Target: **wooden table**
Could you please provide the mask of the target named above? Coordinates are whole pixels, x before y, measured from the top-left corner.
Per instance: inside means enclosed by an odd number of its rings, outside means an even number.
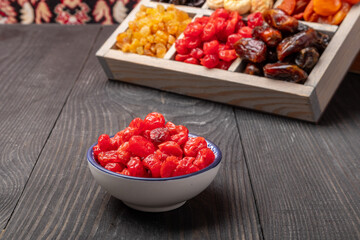
[[[360,239],[360,75],[348,73],[318,125],[168,93],[115,81],[108,81],[94,54],[115,28],[96,25],[76,26],[44,25],[40,26],[0,25],[0,139],[0,239],[195,239]],[[132,210],[110,195],[94,182],[87,165],[85,155],[88,148],[103,133],[113,134],[127,126],[134,117],[144,118],[146,114],[154,111],[162,112],[167,120],[187,126],[191,132],[204,136],[218,144],[223,153],[223,165],[214,181],[206,190],[177,210],[163,213],[145,213]]]

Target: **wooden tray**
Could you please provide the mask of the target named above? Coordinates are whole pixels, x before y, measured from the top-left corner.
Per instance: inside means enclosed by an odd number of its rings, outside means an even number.
[[[316,65],[309,75],[308,79],[304,85],[249,75],[238,72],[244,67],[242,62],[239,58],[231,65],[228,71],[217,69],[208,69],[202,66],[195,65],[174,61],[175,49],[173,45],[163,59],[128,53],[124,53],[114,47],[117,35],[127,29],[129,21],[133,20],[141,5],[142,4],[148,7],[155,7],[160,3],[143,0],[137,6],[107,40],[97,52],[96,55],[109,79],[117,80],[190,96],[228,104],[312,122],[318,122],[360,48],[360,5],[358,4],[353,7],[339,27],[329,25],[303,22],[313,28],[331,35],[332,39]],[[210,15],[213,11],[205,7],[199,8],[180,6],[175,7],[186,12],[191,16]],[[168,4],[161,3],[167,8]]]

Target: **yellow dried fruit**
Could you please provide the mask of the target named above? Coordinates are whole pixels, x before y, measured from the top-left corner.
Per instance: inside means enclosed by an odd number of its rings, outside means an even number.
[[[166,10],[163,5],[159,5],[155,8],[151,8],[141,5],[139,12],[136,13],[136,18],[128,23],[128,28],[125,32],[118,34],[115,46],[124,52],[129,52],[162,58],[175,41],[178,36],[183,32],[188,24],[191,20],[187,13],[176,9],[174,5],[169,5]]]

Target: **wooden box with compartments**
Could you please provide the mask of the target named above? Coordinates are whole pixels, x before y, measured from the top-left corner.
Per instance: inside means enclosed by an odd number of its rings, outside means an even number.
[[[331,41],[322,54],[318,62],[309,74],[305,83],[301,84],[271,79],[242,73],[244,62],[239,58],[234,61],[228,70],[215,69],[209,69],[203,66],[190,64],[173,60],[176,53],[174,44],[167,52],[163,58],[158,58],[119,51],[115,46],[117,35],[127,29],[129,21],[133,20],[141,5],[154,8],[160,3],[166,8],[168,4],[142,0],[106,41],[96,53],[97,57],[109,79],[121,81],[194,97],[284,116],[314,122],[318,122],[343,78],[360,49],[360,4],[354,5],[339,27],[325,24],[302,22],[318,31],[331,35]],[[177,9],[184,11],[194,18],[201,16],[209,16],[213,11],[205,7],[199,8],[176,5]]]

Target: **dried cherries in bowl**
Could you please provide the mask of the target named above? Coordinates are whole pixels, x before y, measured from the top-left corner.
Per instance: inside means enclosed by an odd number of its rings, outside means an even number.
[[[208,187],[218,173],[222,157],[221,151],[216,145],[202,137],[188,133],[187,128],[181,125],[176,125],[170,122],[165,123],[163,115],[156,113],[150,113],[144,120],[137,118],[132,121],[129,126],[112,137],[103,134],[99,137],[99,141],[90,147],[87,153],[88,166],[95,180],[112,195],[121,200],[126,205],[137,210],[151,212],[161,212],[176,209]]]
[[[208,142],[205,138],[191,134],[185,126],[175,124],[171,122],[165,122],[164,115],[154,112],[147,115],[144,120],[137,118],[133,119],[127,128],[110,137],[106,134],[99,135],[98,142],[92,147],[93,156],[97,163],[109,171],[127,176],[147,178],[165,178],[181,176],[197,172],[205,168],[214,163],[215,155],[212,149],[208,147]]]

